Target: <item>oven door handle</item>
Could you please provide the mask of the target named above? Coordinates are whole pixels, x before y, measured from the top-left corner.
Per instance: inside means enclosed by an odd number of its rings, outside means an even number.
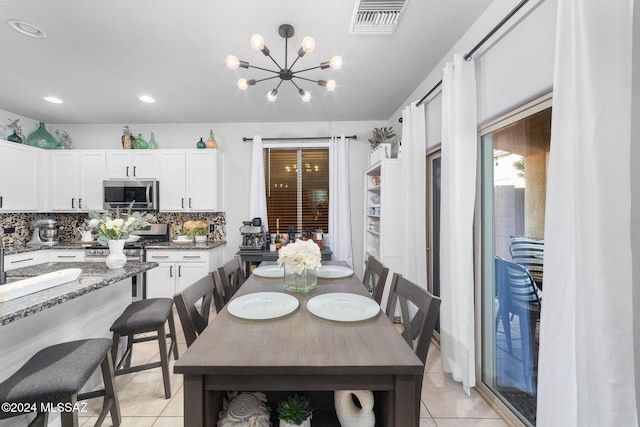
[[[151,199],[151,184],[148,184],[146,187],[146,195],[147,207],[151,207],[152,200]]]

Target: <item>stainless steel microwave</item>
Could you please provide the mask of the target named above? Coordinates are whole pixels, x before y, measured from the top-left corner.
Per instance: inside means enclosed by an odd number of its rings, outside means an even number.
[[[126,180],[105,180],[103,183],[103,205],[104,209],[126,209],[131,205],[133,210],[159,210],[158,196],[159,182],[155,180],[142,180],[138,181]]]

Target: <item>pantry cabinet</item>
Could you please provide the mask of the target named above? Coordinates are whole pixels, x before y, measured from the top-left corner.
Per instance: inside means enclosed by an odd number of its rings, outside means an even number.
[[[158,152],[155,150],[121,150],[119,151],[110,151],[106,153],[106,174],[108,179],[158,179]]]
[[[105,153],[95,150],[77,150],[71,151],[67,149],[49,153],[49,164],[51,172],[49,183],[50,207],[52,211],[77,212],[84,212],[92,210],[99,210],[103,208],[102,195],[102,183],[105,178]]]
[[[158,250],[146,249],[146,262],[159,262],[159,267],[146,271],[146,298],[153,298],[163,297],[172,298],[174,294],[183,290],[218,267],[220,263],[220,250],[215,249],[205,250]]]
[[[38,211],[40,207],[40,188],[41,156],[43,150],[11,142],[0,141],[0,212],[19,212]]]
[[[179,212],[210,211],[220,210],[217,202],[218,194],[218,180],[217,173],[218,167],[217,150],[162,150],[159,155],[160,180],[160,211]]]

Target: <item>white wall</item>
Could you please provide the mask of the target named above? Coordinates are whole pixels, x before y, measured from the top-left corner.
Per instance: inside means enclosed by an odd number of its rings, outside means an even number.
[[[553,76],[555,28],[557,0],[532,0],[475,54],[478,94],[478,119],[481,124],[550,90],[552,86]],[[398,125],[398,120],[404,107],[420,99],[442,79],[443,69],[446,63],[452,60],[454,53],[467,53],[501,20],[518,4],[519,0],[496,0],[463,36],[389,119],[389,125]],[[440,88],[426,100],[427,149],[440,143],[441,127],[441,90]]]
[[[350,182],[354,261],[356,272],[360,275],[363,262],[363,229],[364,225],[363,186],[362,172],[367,166],[369,147],[368,139],[373,128],[384,126],[385,122],[380,121],[362,122],[319,122],[239,123],[148,124],[127,123],[134,134],[141,133],[147,141],[152,131],[160,148],[194,148],[201,137],[207,140],[209,133],[209,129],[213,129],[222,159],[220,175],[223,179],[222,210],[226,213],[227,227],[227,244],[224,250],[224,259],[228,259],[235,254],[241,242],[239,230],[243,220],[251,219],[249,213],[249,199],[251,152],[251,144],[242,141],[242,137],[252,137],[257,134],[266,137],[301,137],[326,136],[343,132],[348,135],[357,135],[358,140],[350,140]],[[47,128],[52,134],[55,129],[68,132],[72,138],[76,149],[121,149],[122,124],[48,124]],[[24,117],[26,125],[23,129],[25,136],[37,128],[37,122]],[[0,123],[8,123],[7,118],[19,118],[20,116],[6,112],[0,111]]]

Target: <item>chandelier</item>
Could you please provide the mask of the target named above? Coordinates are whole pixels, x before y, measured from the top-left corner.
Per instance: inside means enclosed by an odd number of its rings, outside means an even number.
[[[226,60],[226,64],[230,69],[245,68],[253,68],[276,74],[273,76],[257,80],[253,79],[248,80],[243,78],[239,79],[237,83],[239,89],[245,90],[259,82],[279,78],[280,80],[276,87],[267,93],[267,99],[272,102],[276,101],[278,90],[284,81],[289,81],[295,86],[304,102],[308,102],[311,97],[310,93],[299,87],[293,79],[298,79],[313,82],[324,87],[329,91],[335,91],[336,84],[334,80],[314,80],[300,76],[298,74],[318,68],[322,69],[331,68],[335,70],[340,69],[342,65],[342,58],[339,56],[333,56],[329,61],[323,62],[318,66],[294,71],[293,67],[301,57],[315,49],[315,40],[308,36],[303,38],[300,49],[298,50],[296,59],[288,66],[288,39],[294,35],[294,27],[288,24],[284,24],[279,27],[279,35],[285,39],[284,68],[270,55],[270,51],[265,44],[263,37],[258,34],[252,36],[250,42],[253,48],[260,51],[274,62],[279,70],[273,70],[251,65],[248,62],[239,60],[235,55],[229,55]]]

